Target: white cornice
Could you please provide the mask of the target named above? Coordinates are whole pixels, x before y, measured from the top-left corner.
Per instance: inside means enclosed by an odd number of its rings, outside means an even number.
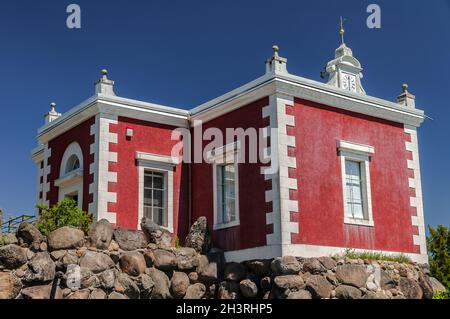
[[[329,106],[407,125],[417,127],[425,120],[425,113],[419,109],[406,108],[396,103],[373,97],[343,90],[330,85],[289,74],[273,74],[269,73],[221,96],[207,102],[189,111],[110,95],[96,94],[70,110],[54,121],[44,126],[38,130],[38,141],[43,144],[89,118],[99,114],[108,114],[138,119],[178,127],[189,127],[189,120],[192,125],[194,120],[201,120],[205,122],[218,117],[264,97],[279,93],[308,100]]]

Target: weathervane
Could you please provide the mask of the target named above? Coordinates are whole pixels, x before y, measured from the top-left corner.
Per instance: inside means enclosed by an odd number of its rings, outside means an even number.
[[[340,31],[339,31],[341,39],[341,44],[344,44],[344,32],[345,34],[344,23],[345,20],[341,15],[340,20]]]

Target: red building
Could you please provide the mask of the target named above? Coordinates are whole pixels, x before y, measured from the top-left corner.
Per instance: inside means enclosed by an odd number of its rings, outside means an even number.
[[[395,103],[366,95],[361,83],[361,65],[347,46],[343,44],[335,51],[335,59],[329,62],[323,74],[329,78],[326,84],[291,75],[286,68],[287,60],[279,56],[276,45],[273,55],[266,63],[266,74],[253,81],[193,109],[185,110],[119,97],[114,94],[114,82],[108,79],[105,70],[95,86],[95,95],[62,115],[56,112],[54,104],[46,117],[46,123],[38,132],[39,147],[33,151],[33,159],[38,167],[38,203],[53,205],[67,197],[74,198],[83,209],[94,214],[97,220],[105,218],[117,226],[137,229],[141,218],[146,215],[181,238],[185,236],[191,223],[201,216],[208,217],[215,245],[225,250],[227,259],[237,261],[256,258],[270,258],[283,255],[322,256],[341,252],[347,248],[405,254],[420,262],[427,262],[417,133],[417,129],[425,118],[424,112],[415,107],[415,99],[405,84]]]

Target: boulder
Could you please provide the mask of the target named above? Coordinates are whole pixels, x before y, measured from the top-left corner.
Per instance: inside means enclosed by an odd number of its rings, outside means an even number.
[[[39,252],[29,261],[28,266],[29,269],[27,270],[23,279],[26,282],[31,282],[35,283],[36,282],[43,283],[51,281],[55,278],[56,270],[56,265],[47,252]]]
[[[422,289],[419,285],[415,280],[403,277],[401,277],[398,284],[398,288],[403,294],[407,299],[422,299],[423,295]]]
[[[170,285],[169,279],[165,273],[155,268],[151,268],[148,270],[148,274],[154,282],[154,286],[151,294],[151,298],[154,299],[170,299],[171,297],[169,289],[169,285]]]
[[[157,249],[155,250],[150,250],[146,252],[144,256],[148,267],[152,267],[153,266],[161,270],[165,271],[169,271],[175,269],[177,265],[175,254],[169,251],[161,249]]]
[[[204,296],[206,292],[206,288],[204,284],[200,283],[195,283],[197,284],[190,285],[187,289],[184,299],[200,299]]]
[[[20,267],[27,262],[27,253],[25,249],[17,245],[12,244],[0,247],[0,264],[7,269],[15,269]]]
[[[192,225],[188,234],[186,238],[185,245],[186,247],[190,247],[194,249],[200,253],[206,253],[210,250],[211,246],[211,239],[209,231],[208,223],[206,217],[203,216],[198,218],[196,222]]]
[[[188,270],[196,268],[198,265],[198,260],[196,251],[193,248],[183,247],[175,250],[175,255],[176,259],[177,267],[180,270]]]
[[[20,243],[26,245],[31,248],[35,250],[38,250],[41,243],[44,239],[43,235],[41,233],[34,225],[27,222],[22,222],[19,226],[16,233],[18,239]]]
[[[146,262],[143,255],[139,252],[137,251],[133,251],[131,252],[127,252],[123,254],[122,255],[119,262],[121,270],[129,275],[134,276],[139,276],[139,275],[144,273],[146,268]]]
[[[337,265],[337,263],[333,258],[329,257],[319,257],[318,260],[326,270],[334,270],[334,269]]]
[[[66,287],[74,291],[75,290],[79,289],[81,286],[81,269],[80,265],[72,264],[67,267],[67,270],[64,277]]]
[[[292,256],[285,256],[281,257],[278,257],[274,259],[271,263],[271,270],[277,274],[287,275],[294,274],[298,274],[302,268],[300,264],[296,258]]]
[[[108,249],[112,239],[113,234],[113,230],[112,226],[107,219],[102,219],[95,223],[95,224],[89,232],[88,237],[88,242],[90,246],[99,249]]]
[[[53,231],[47,236],[48,248],[53,251],[54,250],[72,249],[81,247],[84,242],[84,232],[78,229],[72,227],[64,226]]]
[[[114,267],[115,264],[109,256],[103,253],[99,252],[90,251],[86,251],[83,257],[81,257],[80,262],[80,266],[89,270],[93,272],[94,273],[99,273],[104,271],[110,268]]]
[[[131,251],[144,248],[148,245],[147,239],[143,232],[131,230],[123,228],[118,228],[114,230],[113,236],[114,234],[114,239],[122,250]]]
[[[265,277],[263,277],[260,282],[260,285],[263,290],[263,291],[267,291],[271,289],[272,284],[272,280],[271,277],[267,276]]]
[[[419,284],[422,290],[424,299],[433,299],[434,294],[432,285],[430,281],[428,276],[425,275],[421,272],[419,272]]]
[[[217,295],[218,299],[230,300],[233,299],[239,299],[240,293],[240,286],[238,282],[234,281],[224,281],[219,284]]]
[[[141,221],[141,228],[150,243],[154,243],[161,248],[167,248],[172,247],[172,234],[167,230],[163,228],[155,223],[150,219],[144,216]]]
[[[244,298],[254,298],[257,296],[258,292],[258,288],[257,286],[252,280],[248,279],[244,279],[239,283],[241,293]]]
[[[306,279],[306,289],[311,292],[311,294],[314,298],[321,299],[330,298],[331,292],[333,288],[332,284],[324,277],[320,275],[312,275],[307,278]]]
[[[99,280],[102,287],[107,290],[114,288],[115,283],[116,279],[116,275],[117,271],[116,269],[108,269],[98,275]]]
[[[380,285],[381,289],[386,290],[388,290],[396,287],[396,285],[394,281],[391,277],[388,272],[382,269],[380,271]]]
[[[386,295],[380,291],[380,292],[367,291],[363,298],[361,299],[389,299],[387,295]]]
[[[79,290],[72,293],[67,297],[64,299],[79,300],[84,300],[89,299],[90,293],[91,293],[89,289],[81,289],[83,290]]]
[[[336,297],[339,299],[361,299],[362,295],[362,294],[361,290],[352,286],[346,285],[340,285],[335,289]]]
[[[52,287],[52,285],[44,285],[42,286],[34,286],[22,289],[21,294],[24,300],[25,299],[49,299]]]
[[[0,300],[5,299],[15,299],[18,295],[22,286],[21,281],[15,276],[10,272],[0,272]]]
[[[109,294],[108,299],[129,299],[128,297],[120,293],[114,291]]]
[[[274,286],[282,290],[297,291],[301,290],[306,286],[302,277],[298,275],[286,275],[282,276],[278,276],[274,278]]]
[[[216,262],[212,262],[210,263],[207,256],[205,255],[201,255],[198,257],[198,261],[197,272],[199,276],[200,281],[205,282],[213,282],[217,280],[218,278],[218,267]]]
[[[96,288],[90,294],[88,299],[99,300],[107,299],[107,294],[102,289]]]
[[[58,250],[50,252],[50,255],[53,260],[56,261],[60,259],[67,254],[68,251],[66,250]]]
[[[250,272],[258,276],[262,277],[266,276],[270,274],[270,267],[271,261],[269,260],[251,260],[253,261],[249,261],[245,262],[246,267],[248,268]]]
[[[188,277],[190,281],[191,284],[197,283],[199,278],[198,273],[196,272],[190,272],[188,275]]]
[[[81,275],[80,284],[80,288],[85,289],[83,288],[88,288],[95,287],[95,288],[100,286],[100,281],[96,275],[91,271],[85,268],[81,268]]]
[[[307,258],[303,263],[303,271],[308,272],[312,274],[318,274],[327,270],[323,267],[322,263],[316,258]]]
[[[443,291],[446,290],[446,287],[440,283],[437,279],[433,277],[429,277],[429,280],[433,290],[433,294],[434,294],[439,291]]]
[[[150,276],[146,274],[141,274],[136,281],[136,283],[139,289],[140,293],[140,299],[150,299],[152,291],[154,287],[154,283]]]
[[[286,299],[312,299],[312,296],[310,292],[302,289],[302,290],[297,291],[289,293],[289,294]]]
[[[188,288],[190,284],[189,276],[185,274],[187,273],[181,272],[173,272],[170,285],[170,290],[174,298],[175,298],[179,299],[184,297]]]
[[[365,267],[361,265],[351,264],[346,264],[344,265],[340,265],[336,267],[336,277],[338,281],[344,284],[353,286],[357,288],[365,287],[368,276]]]
[[[246,267],[242,264],[240,263],[232,262],[228,264],[227,264],[225,269],[225,273],[224,276],[225,280],[240,282],[241,280],[245,279],[247,275],[247,271]]]
[[[124,273],[120,273],[117,277],[115,285],[115,291],[125,295],[126,296],[130,299],[139,299],[140,295],[140,291],[137,285],[128,275]]]

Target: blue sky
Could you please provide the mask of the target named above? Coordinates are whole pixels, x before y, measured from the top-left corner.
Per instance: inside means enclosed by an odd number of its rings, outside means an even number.
[[[44,1],[2,0],[0,4],[0,147],[0,206],[9,214],[32,213],[35,202],[36,169],[30,158],[30,150],[36,146],[35,136],[52,101],[58,103],[58,110],[65,112],[94,93],[93,83],[99,76],[99,69],[107,68],[116,83],[115,90],[118,95],[183,108],[190,108],[239,86],[263,74],[265,59],[270,56],[272,44],[279,44],[281,55],[288,58],[288,69],[291,73],[320,81],[320,70],[333,56],[335,48],[339,45],[338,22],[340,14],[346,18],[346,41],[364,67],[363,84],[368,94],[393,101],[401,90],[402,83],[406,82],[417,98],[417,105],[435,120],[424,123],[419,132],[426,224],[450,224],[450,0],[416,1],[407,0],[375,1],[352,0],[342,1],[321,0],[309,1],[181,1],[170,0],[146,1],[100,0]],[[74,2],[81,6],[81,30],[71,30],[66,27],[66,6]],[[366,8],[372,2],[381,6],[382,29],[368,29]]]

